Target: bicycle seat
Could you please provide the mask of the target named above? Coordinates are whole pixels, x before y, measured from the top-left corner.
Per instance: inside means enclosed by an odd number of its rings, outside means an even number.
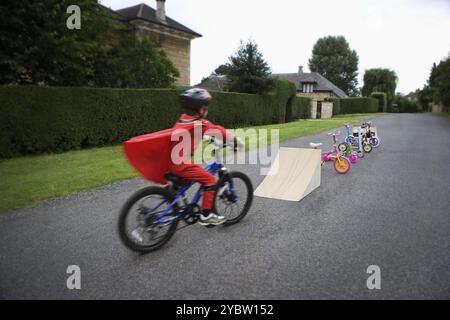
[[[171,173],[167,173],[163,176],[169,181],[172,182],[174,186],[178,186],[182,185],[182,178]]]
[[[322,143],[312,143],[312,141],[309,145],[311,146],[309,147],[316,148],[317,148],[323,145]]]

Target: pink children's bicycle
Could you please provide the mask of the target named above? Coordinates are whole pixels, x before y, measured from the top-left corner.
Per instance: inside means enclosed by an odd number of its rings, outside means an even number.
[[[322,166],[326,162],[333,161],[333,166],[337,173],[341,174],[345,174],[349,171],[351,167],[350,160],[339,152],[337,144],[337,139],[335,138],[339,135],[339,131],[338,133],[328,133],[328,135],[332,136],[333,145],[332,149],[328,152],[322,152]],[[322,145],[322,143],[310,143],[311,148],[316,148]]]

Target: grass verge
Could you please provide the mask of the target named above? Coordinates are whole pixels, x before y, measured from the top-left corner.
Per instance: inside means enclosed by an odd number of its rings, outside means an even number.
[[[4,160],[0,160],[0,175],[1,179],[0,186],[0,211],[12,209],[31,205],[38,201],[50,198],[62,196],[88,189],[99,187],[115,182],[137,176],[136,172],[129,166],[123,154],[122,145],[117,146],[73,151],[57,154],[30,156]],[[270,137],[270,130],[279,129],[280,141],[302,136],[313,135],[334,128],[339,127],[346,123],[363,121],[384,114],[378,113],[376,114],[354,114],[334,117],[330,119],[308,120],[302,120],[281,124],[251,127],[255,129],[267,129]]]

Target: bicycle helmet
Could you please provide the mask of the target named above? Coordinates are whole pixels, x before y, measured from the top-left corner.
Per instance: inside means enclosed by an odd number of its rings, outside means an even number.
[[[180,94],[180,98],[181,104],[184,109],[188,109],[199,112],[200,107],[207,106],[212,99],[212,97],[208,91],[204,89],[198,88],[192,88]]]

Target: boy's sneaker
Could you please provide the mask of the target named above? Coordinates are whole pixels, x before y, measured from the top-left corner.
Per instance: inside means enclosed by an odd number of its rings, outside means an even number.
[[[225,222],[225,218],[224,216],[220,216],[214,213],[210,213],[206,216],[205,216],[202,214],[200,214],[200,219],[198,223],[201,225],[207,226],[208,225],[219,225]]]

